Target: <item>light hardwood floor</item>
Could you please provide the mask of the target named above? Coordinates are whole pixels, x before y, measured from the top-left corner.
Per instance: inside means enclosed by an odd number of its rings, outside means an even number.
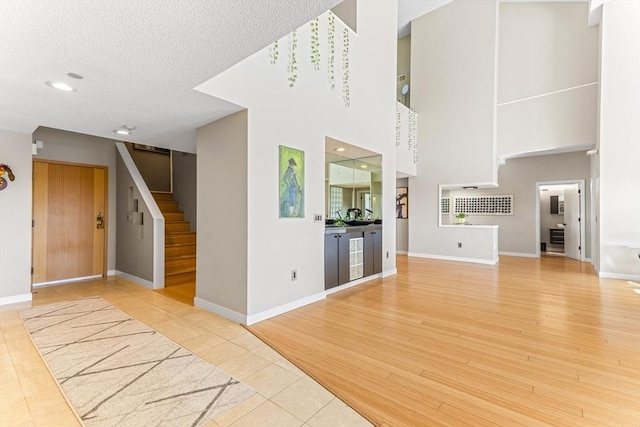
[[[167,287],[155,290],[156,293],[161,294],[165,296],[173,299],[182,303],[192,306],[194,305],[195,289],[195,283],[186,283]]]
[[[399,256],[398,275],[380,279],[331,295],[327,299],[252,326],[250,330],[374,423],[383,426],[491,425],[618,426],[640,426],[640,295],[633,291],[640,286],[626,281],[597,278],[590,264],[555,256],[538,259],[501,257],[498,266],[490,266],[412,258]]]
[[[208,423],[208,427],[226,426],[241,427],[265,426],[300,427],[371,426],[366,420],[241,326],[199,308],[183,304],[121,278],[109,278],[43,288],[39,288],[34,296],[33,305],[40,305],[72,299],[98,295],[120,309],[163,334],[256,390],[256,394]],[[80,425],[32,343],[18,315],[19,310],[30,307],[31,303],[0,307],[0,427],[29,426],[57,426],[64,427]]]

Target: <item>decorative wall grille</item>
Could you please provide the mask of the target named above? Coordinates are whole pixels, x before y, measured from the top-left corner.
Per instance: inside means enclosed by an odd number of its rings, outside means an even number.
[[[462,212],[466,213],[468,215],[513,215],[513,195],[489,195],[485,196],[465,197],[454,197],[454,213],[456,214]]]
[[[441,201],[441,212],[442,214],[446,214],[450,213],[450,198],[446,197],[448,198],[442,198]]]
[[[350,260],[349,264],[350,268],[350,280],[354,280],[360,278],[364,276],[364,259],[363,254],[364,238],[360,237],[361,238],[353,238],[349,239],[349,246],[350,244],[349,252]]]

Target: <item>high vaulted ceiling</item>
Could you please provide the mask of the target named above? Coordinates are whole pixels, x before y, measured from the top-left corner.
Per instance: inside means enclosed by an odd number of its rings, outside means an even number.
[[[44,1],[0,0],[0,128],[31,134],[39,125],[113,139],[124,139],[140,143],[195,153],[195,134],[198,127],[237,111],[240,107],[193,90],[198,85],[259,50],[337,4],[340,0],[51,0]],[[399,36],[408,33],[410,21],[447,3],[452,0],[398,0]],[[71,93],[60,92],[45,85],[46,81],[64,81],[78,90]],[[113,131],[124,125],[137,128],[131,136],[121,137]],[[77,73],[84,77],[81,81],[69,77],[67,73]]]

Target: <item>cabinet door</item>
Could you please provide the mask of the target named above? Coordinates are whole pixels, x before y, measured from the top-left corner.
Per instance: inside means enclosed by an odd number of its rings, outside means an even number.
[[[374,274],[374,240],[375,232],[368,231],[364,233],[364,276],[366,277],[370,276]]]
[[[330,234],[325,236],[325,289],[329,289],[338,285],[338,271],[339,267],[338,263],[339,255],[339,244],[338,246],[339,238],[339,234]]]
[[[550,214],[558,214],[559,212],[559,196],[555,195],[551,196],[550,197]]]
[[[382,233],[379,229],[375,231],[368,231],[364,233],[364,275],[365,277],[382,272]]]
[[[382,231],[374,231],[373,234],[373,274],[381,273],[382,271],[383,258],[382,255]]]

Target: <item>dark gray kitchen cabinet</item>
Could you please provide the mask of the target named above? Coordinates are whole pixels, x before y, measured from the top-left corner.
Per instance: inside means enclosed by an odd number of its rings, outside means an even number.
[[[377,230],[373,231],[364,231],[364,275],[365,277],[382,272],[382,230]]]
[[[325,234],[325,290],[327,290],[345,283],[349,282],[349,233],[338,233],[334,234]]]

